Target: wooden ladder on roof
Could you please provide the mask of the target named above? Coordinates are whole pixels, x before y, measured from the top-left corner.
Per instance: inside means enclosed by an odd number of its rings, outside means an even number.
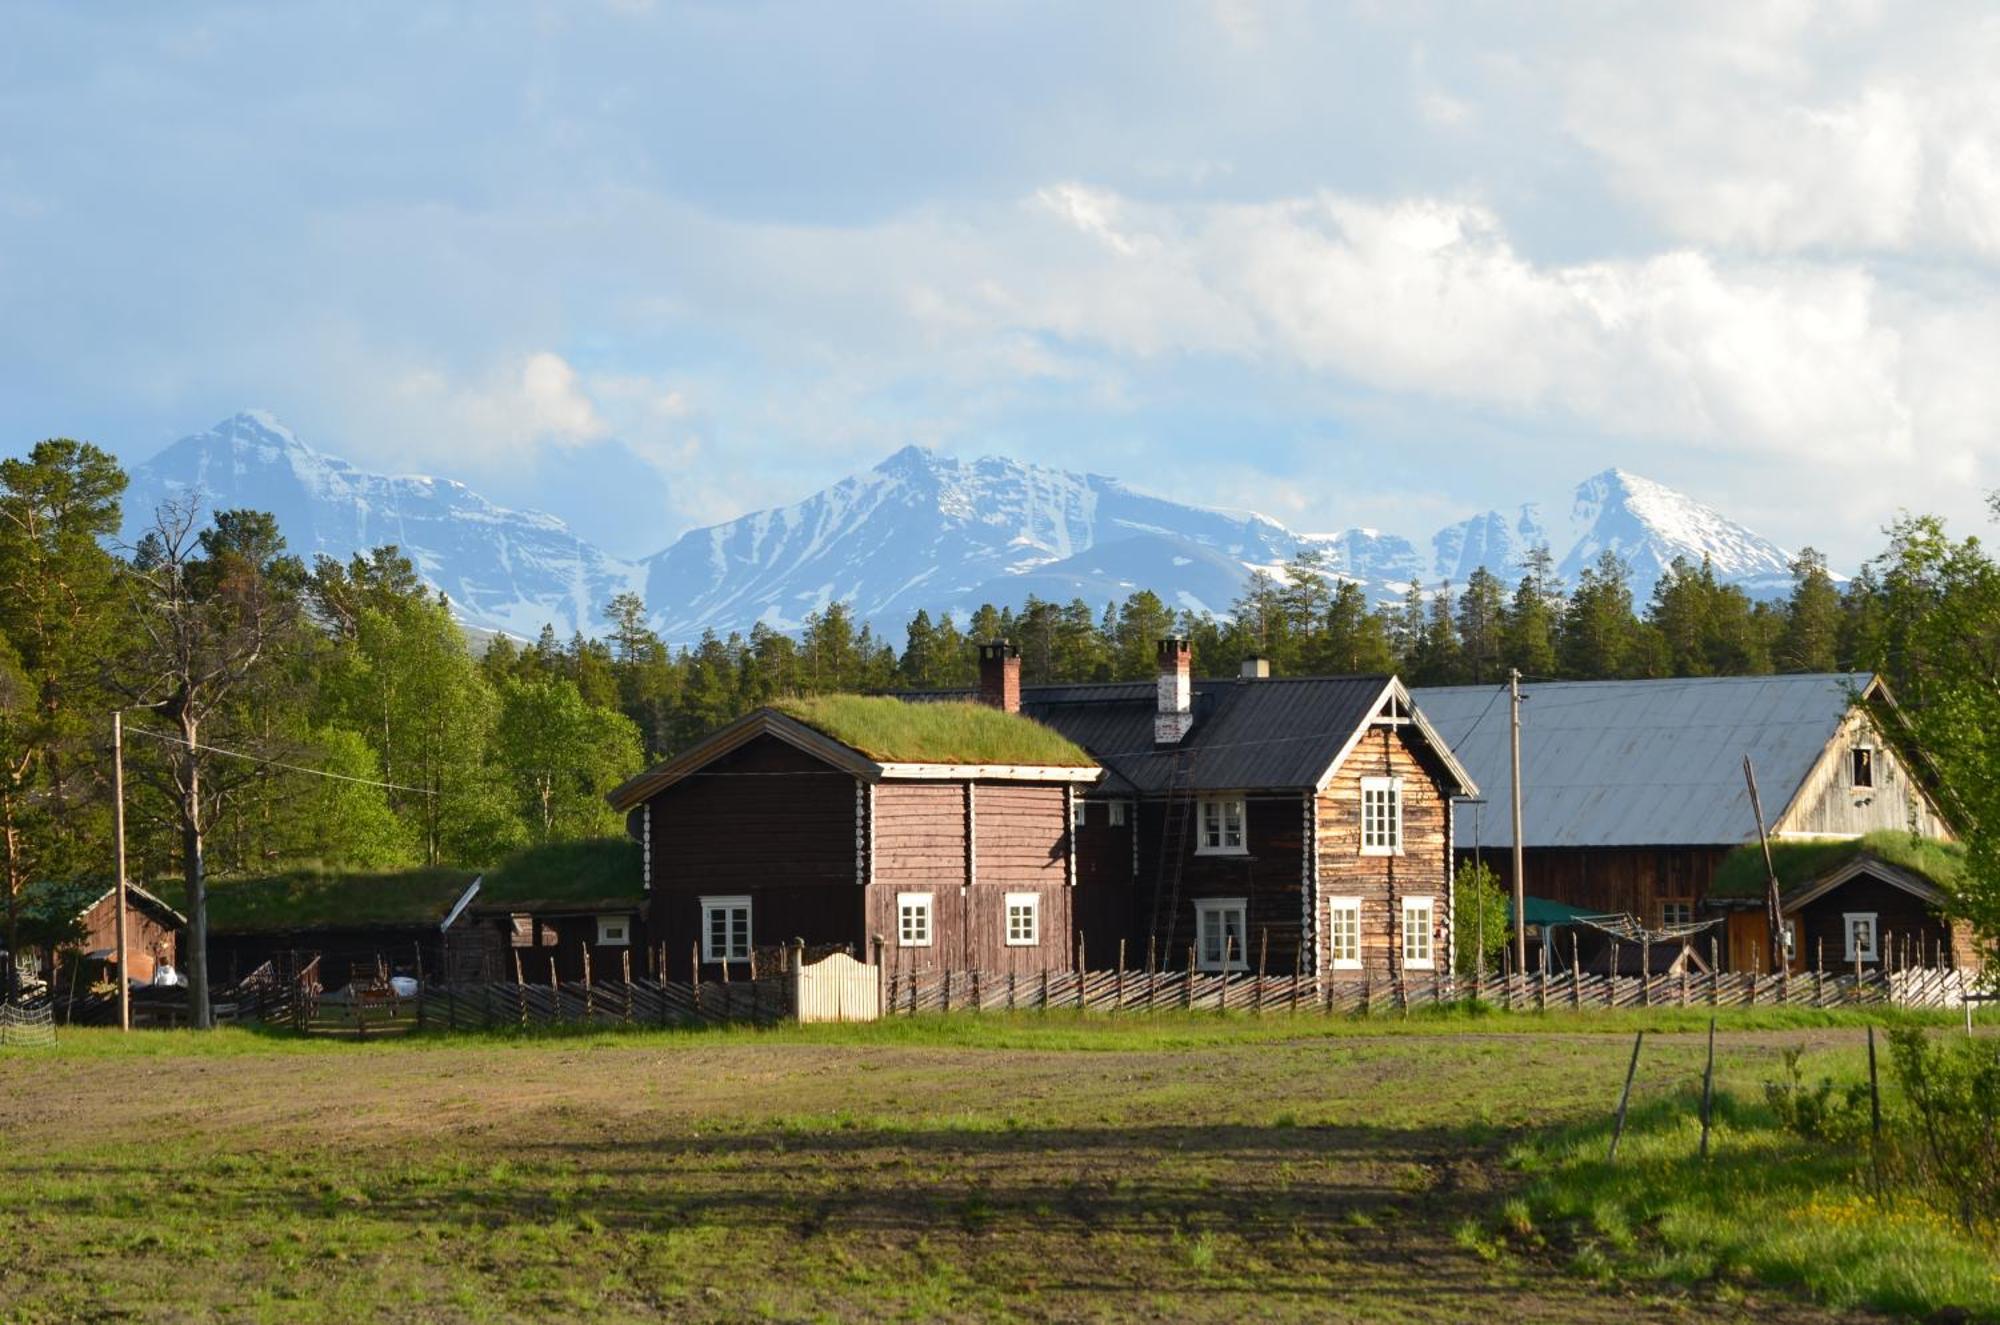
[[[1169,948],[1172,939],[1188,845],[1198,811],[1198,803],[1192,788],[1194,752],[1177,748],[1172,754],[1173,761],[1163,813],[1161,851],[1155,870],[1152,928],[1152,935],[1158,949],[1160,969],[1172,969],[1176,961]]]

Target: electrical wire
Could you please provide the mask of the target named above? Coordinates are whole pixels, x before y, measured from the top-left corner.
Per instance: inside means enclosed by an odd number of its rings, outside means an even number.
[[[319,777],[427,796],[436,796],[435,790],[364,778],[296,765],[252,754],[197,742],[191,742],[179,737],[137,728],[126,728],[127,734],[178,746],[244,760],[266,766]]]

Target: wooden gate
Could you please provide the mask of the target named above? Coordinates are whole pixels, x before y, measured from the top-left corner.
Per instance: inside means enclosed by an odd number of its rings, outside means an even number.
[[[834,953],[814,965],[796,965],[793,980],[794,1006],[800,1023],[873,1021],[880,1016],[880,985],[877,967],[867,965],[844,953]]]

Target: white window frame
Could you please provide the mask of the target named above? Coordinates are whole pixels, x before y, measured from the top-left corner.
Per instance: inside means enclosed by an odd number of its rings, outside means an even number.
[[[1428,895],[1406,895],[1401,902],[1402,923],[1401,927],[1402,963],[1405,970],[1434,970],[1437,942],[1435,929],[1437,921],[1435,897]],[[1422,940],[1422,956],[1412,955],[1412,940],[1420,935]],[[1420,911],[1424,918],[1421,928],[1412,924],[1412,914]]]
[[[704,963],[740,962],[747,961],[754,944],[754,910],[751,897],[747,895],[700,896],[701,922],[701,946]],[[733,911],[740,909],[743,913],[742,943],[739,950],[736,946],[733,920],[728,923],[730,931],[726,939],[728,951],[718,952],[714,943],[713,914],[718,911]]]
[[[1875,790],[1878,782],[1878,754],[1875,747],[1867,745],[1856,745],[1850,749],[1848,758],[1850,787],[1855,790]],[[1859,781],[1855,776],[1858,761],[1857,757],[1863,754],[1867,756],[1869,777],[1866,782]]]
[[[1242,795],[1201,796],[1197,803],[1196,855],[1247,855],[1247,803]],[[1210,843],[1212,817],[1216,844]],[[1231,843],[1232,829],[1235,841]]]
[[[1121,800],[1108,801],[1108,826],[1115,828],[1121,828],[1128,825],[1128,802]]]
[[[1196,925],[1197,969],[1210,972],[1247,970],[1247,897],[1197,898],[1194,902]],[[1211,957],[1209,953],[1211,928],[1230,914],[1237,916],[1239,933],[1229,948],[1227,959],[1221,954]],[[1227,923],[1223,921],[1222,936],[1229,938]]]
[[[1009,892],[1004,895],[1002,920],[1004,942],[1007,947],[1039,947],[1041,895],[1033,892]],[[1017,910],[1025,911],[1028,918],[1028,932],[1025,936],[1017,937],[1014,921]]]
[[[1855,921],[1867,921],[1868,943],[1858,952],[1858,960],[1864,963],[1877,962],[1880,942],[1879,913],[1843,913],[1844,960],[1849,963],[1857,961],[1857,946],[1855,942]]]
[[[1404,854],[1403,778],[1391,776],[1361,778],[1361,854],[1369,856],[1399,856]],[[1371,840],[1370,798],[1387,796],[1388,813],[1380,817],[1387,830],[1388,841]]]
[[[1072,829],[1083,829],[1086,825],[1086,807],[1088,803],[1082,796],[1075,796],[1072,800]]]
[[[1362,904],[1359,896],[1337,896],[1329,898],[1328,927],[1330,969],[1336,971],[1359,971],[1363,966],[1361,942],[1362,930]],[[1351,935],[1352,941],[1351,955],[1343,955],[1341,951],[1342,917],[1352,917]]]
[[[1796,960],[1798,955],[1798,928],[1799,922],[1795,919],[1785,919],[1782,928],[1784,954],[1788,964]]]
[[[624,914],[601,914],[596,916],[597,946],[616,947],[630,946],[632,941],[632,917]],[[616,926],[620,932],[619,937],[607,937],[607,927]]]
[[[935,925],[934,893],[929,892],[897,892],[896,897],[896,928],[899,948],[928,948],[934,945]],[[912,917],[921,917],[917,926],[911,923]],[[921,930],[920,934],[913,937],[915,930]]]

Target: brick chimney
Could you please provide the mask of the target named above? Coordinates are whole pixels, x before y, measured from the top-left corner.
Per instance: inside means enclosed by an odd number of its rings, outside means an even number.
[[[1158,641],[1158,699],[1155,723],[1155,742],[1164,745],[1179,744],[1192,724],[1191,650],[1189,641],[1183,638],[1170,637]]]
[[[1001,640],[980,644],[979,649],[979,702],[1009,713],[1018,713],[1020,709],[1021,662],[1018,648],[1006,640]]]
[[[1243,658],[1240,665],[1240,680],[1268,679],[1271,674],[1271,666],[1269,658],[1263,655],[1252,653]]]

